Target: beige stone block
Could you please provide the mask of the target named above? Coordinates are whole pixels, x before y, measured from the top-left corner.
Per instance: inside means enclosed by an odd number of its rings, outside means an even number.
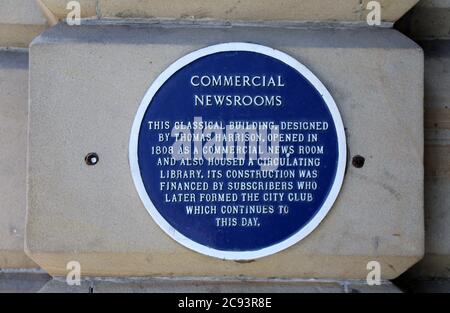
[[[304,21],[365,21],[368,12],[367,7],[368,0],[257,0],[242,0],[238,1],[230,0],[173,0],[169,1],[161,0],[98,0],[97,15],[103,18],[160,18],[193,19],[240,20],[269,20]],[[418,2],[418,0],[381,0],[383,21],[392,22],[399,18]],[[56,14],[61,17],[65,15],[64,6],[67,1],[61,0],[44,0],[47,6]],[[94,1],[85,1],[85,9],[89,12],[86,16],[93,15]]]
[[[39,26],[33,25],[9,24],[0,24],[0,46],[7,47],[14,47],[23,48],[28,47],[30,42],[48,27],[44,25]]]
[[[27,139],[28,97],[28,53],[22,52],[0,50],[0,171],[0,268],[25,268],[37,266],[24,254],[24,237],[26,206],[26,161]]]
[[[35,0],[0,0],[0,24],[10,24],[33,25],[46,25],[46,20],[39,8]]]
[[[48,283],[41,290],[42,293],[67,292],[75,293],[80,292],[103,293],[277,293],[281,292],[286,293],[342,293],[346,291],[343,283],[336,281],[293,281],[271,280],[252,280],[213,278],[147,278],[122,279],[114,278],[92,279],[82,281],[81,287],[68,287],[63,278],[58,277]]]
[[[83,276],[191,276],[333,277],[366,279],[368,261],[375,260],[381,262],[383,279],[397,277],[423,256],[423,51],[410,40],[394,30],[340,29],[292,29],[232,27],[226,28],[184,27],[101,27],[92,26],[70,27],[59,25],[40,36],[31,46],[29,167],[28,196],[27,253],[51,275],[66,275],[66,262],[74,260],[81,262]],[[190,251],[169,238],[156,224],[142,205],[132,181],[127,157],[130,131],[140,101],[154,79],[173,62],[185,54],[209,45],[232,41],[254,42],[279,49],[291,55],[307,66],[322,80],[337,102],[346,128],[350,157],[342,191],[330,213],[315,231],[299,243],[277,254],[250,262],[223,261]],[[98,152],[101,161],[94,167],[85,166],[84,157],[89,152]],[[359,170],[351,165],[351,157],[357,154],[366,157],[366,165]]]
[[[429,277],[450,277],[450,154],[450,92],[448,87],[450,83],[450,40],[430,40],[420,42],[425,52],[425,172],[425,180],[426,244],[425,248],[426,254],[423,260],[412,271],[412,276]]]
[[[67,7],[67,4],[72,0],[41,0],[49,10],[58,17],[64,19],[70,11]],[[84,18],[94,17],[97,16],[97,0],[77,0],[80,4],[81,13],[81,17]]]
[[[254,293],[373,293],[402,293],[397,287],[388,281],[383,281],[381,285],[373,286],[368,286],[365,281],[325,280],[312,279],[304,280],[263,279],[215,278],[177,278],[164,277],[152,278],[102,278],[83,280],[80,286],[68,286],[63,277],[57,277],[47,283],[39,292],[44,293],[158,293],[200,293],[204,294],[209,293],[237,293],[241,294]]]
[[[34,0],[0,0],[0,46],[7,47],[27,47],[32,40],[43,31],[47,28],[47,21]]]

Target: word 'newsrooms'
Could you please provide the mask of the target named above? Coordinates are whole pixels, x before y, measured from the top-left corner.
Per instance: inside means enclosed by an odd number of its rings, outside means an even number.
[[[276,76],[256,75],[195,75],[191,77],[190,82],[193,87],[200,88],[210,88],[219,87],[235,88],[239,87],[256,88],[280,88],[286,86],[281,75]],[[281,106],[283,102],[281,95],[269,95],[265,94],[257,95],[251,95],[209,94],[194,94],[194,105],[197,106],[253,106],[259,107],[268,106]]]

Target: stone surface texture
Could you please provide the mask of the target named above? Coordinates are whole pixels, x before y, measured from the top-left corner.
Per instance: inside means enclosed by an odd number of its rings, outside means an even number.
[[[368,13],[367,4],[370,0],[251,0],[232,1],[212,0],[125,0],[85,0],[81,2],[84,17],[94,16],[101,18],[161,18],[184,19],[245,20],[255,20],[315,21],[328,22],[342,21],[353,22],[365,21]],[[419,0],[380,0],[382,8],[382,20],[388,22],[393,22],[398,19],[416,4]],[[67,14],[65,8],[68,0],[43,0],[47,7],[62,19]]]
[[[26,168],[28,101],[28,55],[25,51],[9,50],[0,50],[0,171],[0,268],[23,268],[34,267],[38,266],[28,258],[24,252],[24,237],[26,206]]]
[[[96,278],[83,280],[80,286],[68,286],[63,278],[59,277],[48,282],[39,292],[44,293],[56,293],[60,292],[77,293],[237,293],[241,294],[252,293],[369,293],[400,293],[401,291],[391,283],[386,281],[376,286],[369,286],[363,281],[328,281],[311,279],[302,281],[276,280],[264,280],[248,279],[244,280],[234,279],[218,279],[210,278],[206,279],[192,278],[149,278],[138,279]]]
[[[0,0],[0,46],[11,47],[27,47],[29,43],[47,27],[45,18],[34,0]]]
[[[449,88],[450,84],[450,40],[428,40],[419,42],[425,53],[425,205],[426,253],[425,257],[411,272],[414,276],[425,277],[450,277],[450,165],[450,92]]]
[[[421,40],[435,38],[450,38],[450,0],[421,0],[417,6],[412,9],[409,13],[402,18],[399,22],[398,28],[407,35],[415,39]]]
[[[47,274],[41,271],[22,271],[0,272],[0,293],[34,293],[38,292],[51,281],[52,278]]]
[[[220,276],[366,278],[368,261],[380,261],[384,280],[397,277],[421,258],[424,251],[423,204],[423,53],[420,47],[396,31],[389,29],[308,29],[245,27],[222,28],[159,26],[148,27],[118,26],[92,26],[70,27],[58,25],[36,39],[30,47],[30,105],[27,253],[51,275],[66,275],[66,262],[74,260],[81,262],[83,275],[96,276]],[[185,54],[209,45],[233,41],[253,42],[277,48],[295,57],[320,78],[335,99],[342,115],[347,134],[349,157],[345,181],[339,197],[328,216],[310,236],[283,252],[247,263],[219,260],[190,251],[169,238],[155,223],[144,208],[132,182],[128,160],[129,137],[135,113],[143,96],[156,77],[173,62]],[[84,163],[85,154],[95,151],[102,160],[93,168]],[[351,165],[351,157],[358,154],[366,158],[365,166],[360,170]]]

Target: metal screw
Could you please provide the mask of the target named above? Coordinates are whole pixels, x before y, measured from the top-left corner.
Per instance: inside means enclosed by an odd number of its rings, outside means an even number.
[[[88,153],[85,158],[85,162],[88,166],[92,166],[96,165],[99,161],[99,157],[97,153],[93,152],[94,153]]]

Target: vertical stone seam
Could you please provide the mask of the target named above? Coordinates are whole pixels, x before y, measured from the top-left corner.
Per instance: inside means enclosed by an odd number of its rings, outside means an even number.
[[[100,0],[96,0],[96,13],[97,19],[101,19],[102,17],[101,7]]]

